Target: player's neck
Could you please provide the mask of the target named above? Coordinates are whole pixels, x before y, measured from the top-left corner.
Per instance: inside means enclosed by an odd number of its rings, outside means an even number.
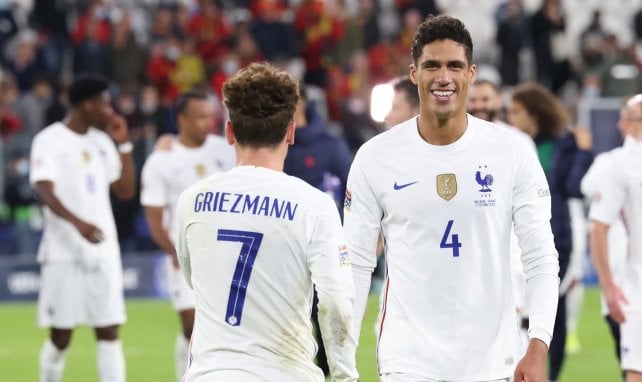
[[[285,156],[280,147],[278,148],[269,148],[265,147],[261,148],[253,148],[236,145],[235,147],[236,153],[236,166],[254,166],[268,168],[277,171],[283,171]]]
[[[420,115],[417,119],[417,125],[418,131],[423,140],[431,144],[440,146],[455,143],[464,133],[468,125],[467,117],[465,113],[464,114],[450,118],[444,119],[440,119],[436,116],[432,115]]]
[[[178,142],[182,145],[189,148],[196,148],[201,146],[205,143],[205,139],[202,140],[198,139],[194,139],[185,134],[183,134],[179,133],[178,138]]]
[[[73,113],[68,113],[63,122],[69,129],[78,134],[86,134],[90,126],[79,114],[71,112]]]

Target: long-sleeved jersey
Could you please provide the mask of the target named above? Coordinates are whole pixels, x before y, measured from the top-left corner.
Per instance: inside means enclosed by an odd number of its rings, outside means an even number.
[[[355,365],[355,339],[352,332],[353,287],[350,260],[336,207],[330,197],[299,179],[263,167],[241,166],[224,173],[218,173],[204,179],[188,189],[179,197],[177,252],[187,281],[193,287],[196,303],[196,318],[191,344],[191,361],[186,373],[186,381],[229,381],[224,373],[235,370],[246,375],[242,380],[286,381],[324,381],[323,373],[313,362],[316,346],[313,338],[310,317],[314,283],[319,299],[319,320],[332,375],[336,381],[356,381],[358,377]]]
[[[527,281],[527,307],[530,317],[529,337],[550,343],[558,296],[558,263],[549,221],[551,214],[549,189],[542,169],[532,149],[506,129],[468,115],[468,125],[464,134],[454,143],[443,146],[430,145],[420,137],[414,117],[364,144],[356,155],[349,177],[344,210],[344,229],[351,253],[355,278],[355,317],[362,317],[368,284],[366,277],[375,265],[375,247],[379,231],[383,232],[388,268],[378,351],[379,373],[406,373],[437,380],[493,380],[512,376],[521,350],[512,290],[509,249],[512,223],[522,251],[521,257]]]

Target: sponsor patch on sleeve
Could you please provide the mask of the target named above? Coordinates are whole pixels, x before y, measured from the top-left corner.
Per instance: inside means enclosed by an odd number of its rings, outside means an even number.
[[[537,192],[539,198],[545,197],[549,197],[550,196],[550,192],[548,188],[540,188],[542,189],[538,189]]]
[[[350,190],[346,188],[344,203],[344,211],[346,212],[350,212],[351,208],[352,200],[352,195]]]
[[[351,267],[351,261],[349,255],[348,249],[346,245],[341,245],[337,248],[339,249],[339,253],[340,267],[344,268],[345,267]]]

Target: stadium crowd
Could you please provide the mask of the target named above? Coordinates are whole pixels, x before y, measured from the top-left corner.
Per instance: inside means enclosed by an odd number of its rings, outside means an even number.
[[[66,90],[73,76],[83,73],[100,74],[112,79],[115,110],[126,117],[135,147],[136,167],[139,173],[158,136],[176,131],[173,107],[178,95],[192,89],[205,90],[217,107],[217,122],[213,132],[220,134],[225,115],[221,100],[221,86],[228,76],[250,63],[264,60],[277,64],[303,80],[326,128],[346,141],[353,153],[362,143],[382,130],[382,125],[371,118],[369,108],[371,87],[408,73],[409,47],[414,31],[425,16],[449,10],[456,1],[394,0],[387,1],[315,0],[176,0],[118,1],[98,0],[58,1],[36,0],[32,2],[0,2],[0,62],[2,66],[0,85],[1,179],[0,254],[35,253],[42,224],[28,180],[28,158],[32,138],[41,128],[63,117],[67,108]],[[642,88],[641,61],[634,42],[621,47],[617,36],[602,25],[599,8],[580,34],[579,48],[570,45],[566,26],[569,17],[561,1],[548,0],[532,11],[520,0],[494,1],[494,18],[487,19],[497,31],[495,42],[481,48],[480,78],[486,75],[501,83],[505,93],[522,80],[534,78],[562,96],[571,109],[581,96],[623,96],[637,93]],[[115,202],[114,210],[124,252],[152,249],[137,197],[133,202]],[[642,34],[642,17],[638,14],[632,18],[634,36]],[[487,51],[498,52],[489,59]],[[523,59],[531,56],[532,64]]]

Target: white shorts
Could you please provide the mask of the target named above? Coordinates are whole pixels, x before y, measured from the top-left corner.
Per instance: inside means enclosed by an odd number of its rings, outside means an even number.
[[[181,269],[182,268],[175,268],[172,261],[171,257],[165,254],[165,264],[168,293],[172,306],[178,312],[195,308],[195,304],[193,291],[186,282],[185,277]]]
[[[642,373],[642,311],[629,312],[625,312],[626,316],[626,321],[620,325],[621,339],[620,343],[621,361],[622,370]]]
[[[120,257],[111,257],[100,261],[92,270],[87,270],[81,264],[74,262],[45,263],[41,267],[41,279],[40,292],[38,300],[38,326],[43,327],[53,327],[59,329],[72,329],[80,325],[86,325],[92,327],[103,327],[122,324],[126,321],[123,286],[122,267]]]
[[[258,370],[221,370],[199,373],[195,373],[188,368],[182,382],[272,382],[276,381],[283,382],[323,382],[325,379],[321,370],[319,369],[317,375],[311,375],[307,373],[303,374],[298,374],[292,370],[290,373],[279,373],[272,370],[256,368]]]
[[[383,382],[447,382],[435,379],[426,379],[425,377],[421,377],[416,375],[401,373],[388,373],[380,375],[380,381]],[[495,380],[489,381],[485,382],[508,382],[512,380],[512,378],[506,378],[502,379]]]

